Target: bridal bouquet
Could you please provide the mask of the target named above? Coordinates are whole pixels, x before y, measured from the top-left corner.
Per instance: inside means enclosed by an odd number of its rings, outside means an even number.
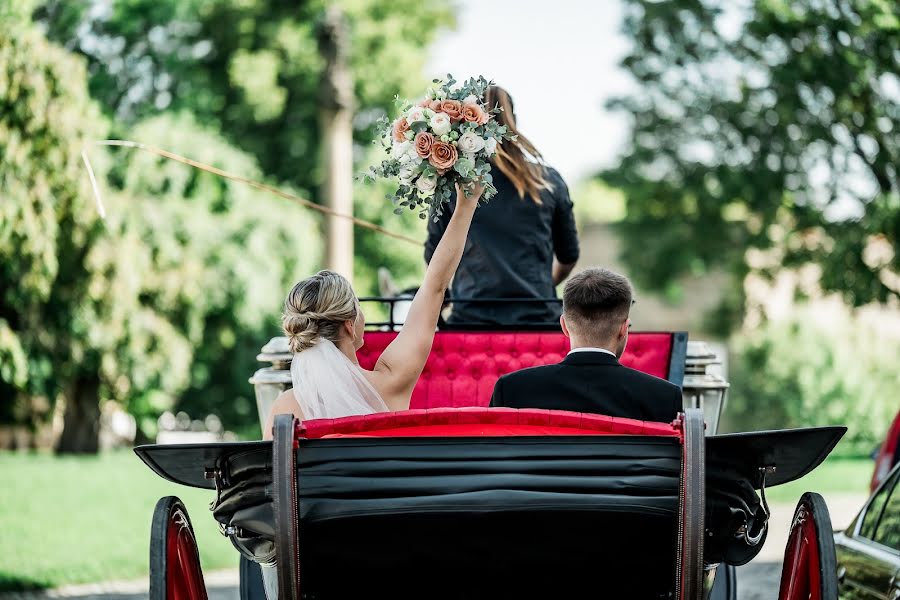
[[[398,205],[394,212],[401,215],[405,208],[420,211],[420,217],[424,219],[429,210],[435,219],[442,214],[444,203],[448,203],[455,194],[455,184],[466,185],[479,178],[485,188],[482,198],[488,199],[498,192],[492,184],[490,158],[495,154],[498,144],[515,138],[506,134],[506,127],[499,125],[493,117],[500,109],[485,106],[484,95],[491,83],[482,77],[468,79],[457,87],[452,75],[443,80],[435,80],[423,99],[415,104],[398,98],[399,115],[393,122],[384,117],[378,122],[379,134],[389,157],[370,169],[365,177],[369,182],[379,178],[399,178],[398,188],[387,197]]]

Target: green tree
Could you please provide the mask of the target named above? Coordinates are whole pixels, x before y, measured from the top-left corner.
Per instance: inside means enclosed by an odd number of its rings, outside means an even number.
[[[228,428],[259,435],[253,390],[247,379],[259,365],[255,358],[262,343],[280,329],[281,302],[292,283],[320,268],[322,240],[319,218],[309,210],[244,185],[143,152],[120,150],[108,173],[112,188],[109,211],[123,222],[122,229],[113,233],[114,247],[134,238],[139,246],[117,254],[144,257],[132,278],[142,305],[152,308],[184,341],[186,349],[178,353],[166,346],[149,348],[139,342],[140,351],[123,353],[132,359],[118,364],[117,372],[135,376],[150,363],[188,371],[179,385],[164,385],[153,381],[119,397],[129,398],[131,412],[140,418],[143,429],[152,434],[155,419],[163,409],[183,409],[196,419],[215,412]],[[189,114],[157,116],[138,125],[129,135],[230,171],[259,179],[263,178],[254,158],[230,146],[222,137],[198,126]]]
[[[0,165],[0,307],[0,407],[6,418],[16,415],[28,420],[32,398],[44,396],[53,402],[58,394],[66,398],[66,418],[70,437],[63,437],[62,449],[79,446],[78,431],[90,428],[99,416],[97,367],[103,353],[86,338],[88,308],[83,303],[89,281],[88,257],[104,231],[90,202],[90,189],[79,158],[83,145],[105,134],[106,124],[88,94],[84,61],[49,43],[26,18],[0,18],[0,149],[4,158]]]
[[[227,140],[256,157],[265,175],[297,188],[303,196],[318,201],[317,188],[322,176],[319,163],[318,87],[323,64],[316,45],[316,23],[329,3],[325,0],[290,1],[278,0],[139,0],[113,3],[101,11],[91,4],[46,0],[35,14],[48,26],[49,36],[87,57],[90,68],[91,93],[116,121],[128,123],[163,110],[190,111],[201,125],[221,132]],[[420,75],[426,56],[424,51],[441,27],[453,24],[452,8],[439,0],[341,0],[338,4],[348,16],[356,110],[354,133],[360,158],[367,157],[376,119],[393,109],[394,95],[409,96],[420,93],[427,78]],[[417,265],[421,262],[420,250],[357,231],[357,266],[362,292],[373,291],[371,273],[380,265]],[[356,203],[361,214],[394,228],[398,219],[383,209],[384,197],[363,189]],[[362,203],[376,202],[377,208]]]
[[[258,145],[265,170],[278,163],[276,155],[287,150],[286,169],[278,178],[296,178],[297,161],[308,161],[309,153],[286,142],[309,144],[316,136],[295,134],[302,130],[315,132],[318,83],[323,66],[316,45],[316,25],[326,6],[337,3],[349,20],[357,106],[360,112],[389,109],[395,95],[416,91],[425,57],[423,50],[432,40],[440,27],[453,24],[453,12],[447,4],[431,0],[358,0],[287,2],[283,0],[189,0],[182,2],[141,0],[115,4],[102,9],[84,3],[44,0],[35,15],[49,27],[49,36],[86,56],[91,66],[91,91],[101,104],[114,115],[128,121],[166,109],[189,109],[202,121],[216,119],[228,136],[246,134],[239,141]],[[363,117],[358,125],[368,126],[376,119]]]
[[[716,0],[626,0],[624,31],[634,44],[622,63],[638,85],[633,93],[610,104],[632,116],[631,143],[618,166],[599,175],[626,194],[627,212],[621,228],[625,238],[624,258],[641,284],[662,289],[684,272],[703,273],[716,263],[733,271],[737,290],[751,268],[767,275],[781,266],[818,265],[823,290],[840,292],[854,306],[900,297],[900,257],[895,248],[900,230],[900,137],[896,136],[900,123],[900,4],[884,0],[754,0],[744,7]],[[737,322],[744,307],[741,293],[730,294],[719,317],[725,328]],[[768,261],[749,265],[748,250],[768,253]]]
[[[106,125],[88,96],[83,61],[50,43],[25,20],[0,26],[0,140],[5,158],[0,167],[0,187],[5,191],[0,207],[0,404],[3,418],[33,421],[42,418],[30,409],[35,398],[66,402],[60,452],[96,452],[100,402],[109,399],[121,402],[139,417],[144,431],[152,434],[155,416],[179,402],[197,416],[216,411],[231,428],[257,424],[248,376],[253,371],[258,343],[277,328],[281,297],[292,281],[318,267],[321,246],[317,220],[308,212],[245,186],[142,153],[121,151],[112,158],[96,147],[90,153],[98,173],[109,217],[100,221],[80,155],[106,133]],[[188,115],[151,119],[135,127],[135,135],[251,177],[263,177],[254,159],[196,125]]]

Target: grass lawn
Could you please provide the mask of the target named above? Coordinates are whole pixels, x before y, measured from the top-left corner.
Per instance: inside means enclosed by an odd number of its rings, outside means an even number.
[[[238,554],[221,534],[207,507],[215,492],[178,486],[163,480],[152,472],[130,451],[118,451],[95,457],[57,458],[48,454],[0,453],[0,591],[60,586],[64,584],[144,577],[148,571],[149,533],[153,509],[160,496],[177,495],[186,503],[197,537],[204,569],[237,567]]]

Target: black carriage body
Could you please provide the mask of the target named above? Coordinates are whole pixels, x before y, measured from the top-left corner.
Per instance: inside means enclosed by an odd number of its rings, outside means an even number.
[[[580,597],[586,589],[605,597],[661,597],[674,591],[678,559],[679,485],[682,475],[682,443],[678,437],[610,436],[486,437],[377,437],[298,440],[295,455],[296,532],[300,588],[305,597],[525,598]],[[760,549],[735,542],[735,530],[747,522],[764,528],[765,517],[754,489],[760,487],[760,468],[775,467],[766,484],[775,485],[800,477],[821,462],[843,433],[842,427],[706,437],[706,563],[744,563]],[[153,446],[136,449],[141,458],[159,474],[180,484],[220,488],[214,515],[238,547],[261,562],[272,562],[275,546],[271,442],[188,446]]]

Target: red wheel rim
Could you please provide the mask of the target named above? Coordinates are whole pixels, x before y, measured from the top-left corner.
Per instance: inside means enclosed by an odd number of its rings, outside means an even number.
[[[167,600],[206,600],[207,596],[203,579],[196,542],[188,518],[179,505],[170,514],[166,537],[166,553],[167,565],[166,582]]]
[[[819,554],[819,542],[815,524],[810,508],[805,504],[801,504],[795,514],[785,552],[781,582],[779,600],[822,600],[821,562]]]

